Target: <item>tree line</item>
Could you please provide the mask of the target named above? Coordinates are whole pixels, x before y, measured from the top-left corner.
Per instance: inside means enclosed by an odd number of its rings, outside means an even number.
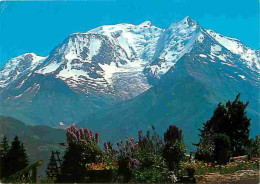
[[[66,150],[61,165],[58,167],[54,156],[52,155],[49,161],[46,172],[47,177],[46,181],[64,183],[89,182],[173,182],[183,177],[181,171],[182,167],[181,163],[185,161],[193,159],[218,164],[226,164],[231,157],[246,155],[250,157],[259,157],[260,149],[260,141],[258,136],[254,139],[250,138],[250,120],[246,114],[246,109],[249,103],[245,103],[240,100],[240,94],[238,94],[234,101],[229,101],[224,104],[219,103],[214,111],[213,115],[199,130],[199,143],[195,144],[197,149],[193,157],[187,155],[187,149],[183,141],[184,136],[181,129],[174,125],[170,125],[161,138],[153,125],[150,130],[145,132],[138,130],[138,139],[127,137],[125,141],[121,140],[114,145],[110,142],[104,142],[102,149],[99,133],[87,128],[79,128],[76,124],[67,128],[66,133],[67,138],[66,142],[58,144],[65,146]],[[0,150],[1,167],[0,178],[5,178],[24,168],[28,165],[28,160],[23,143],[16,136],[10,146],[5,136],[2,140]]]

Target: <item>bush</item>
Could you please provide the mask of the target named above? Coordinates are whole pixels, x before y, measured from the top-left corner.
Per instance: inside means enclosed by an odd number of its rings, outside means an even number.
[[[60,182],[71,182],[69,183],[78,182],[84,182],[88,181],[89,175],[87,171],[86,165],[93,163],[102,162],[104,158],[104,153],[98,145],[99,140],[100,141],[99,135],[96,131],[95,136],[92,130],[85,129],[79,128],[75,125],[71,125],[73,126],[67,128],[67,143],[64,144],[68,146],[67,147],[61,167],[61,172],[59,176],[58,174],[57,181]]]
[[[249,155],[252,159],[252,157],[256,157],[259,158],[260,156],[260,140],[259,135],[256,135],[255,140],[252,138],[250,141],[250,146]]]
[[[186,149],[185,145],[183,143],[183,138],[182,131],[175,126],[170,125],[164,135],[165,144],[163,148],[163,154],[162,154],[166,161],[169,169],[171,171],[175,170],[176,171],[178,170],[180,163],[185,157]]]
[[[153,167],[151,168],[144,168],[135,170],[133,174],[134,175],[133,180],[133,182],[140,183],[158,183],[164,181],[163,173],[162,173],[160,169]]]

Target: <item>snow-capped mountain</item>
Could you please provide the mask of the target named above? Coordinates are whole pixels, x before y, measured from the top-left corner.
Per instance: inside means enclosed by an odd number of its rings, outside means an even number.
[[[36,54],[32,53],[27,53],[9,60],[6,64],[0,71],[0,89],[2,86],[2,88],[7,86],[15,80],[20,77],[30,72],[33,72],[36,67],[38,66],[44,61],[45,57],[37,56]]]
[[[177,74],[183,76],[187,75],[196,76],[196,80],[203,78],[207,75],[211,76],[218,72],[218,77],[210,80],[215,80],[216,86],[223,87],[221,81],[228,81],[233,84],[232,88],[240,89],[240,84],[245,83],[254,88],[259,88],[259,76],[260,70],[259,51],[249,48],[238,40],[221,35],[211,30],[205,30],[196,22],[187,16],[182,20],[172,24],[166,29],[157,28],[149,20],[137,25],[127,24],[107,25],[96,28],[84,33],[75,33],[70,35],[61,43],[54,48],[47,57],[40,57],[33,54],[25,54],[9,60],[0,72],[0,97],[5,106],[0,107],[0,114],[12,115],[24,121],[36,122],[40,124],[52,124],[70,119],[81,120],[84,116],[127,99],[138,98],[147,92],[152,91],[159,85],[172,85],[176,82]],[[188,63],[197,69],[175,69],[187,56],[190,61]],[[209,80],[203,80],[208,85],[213,83]],[[232,89],[226,89],[225,94],[229,94]],[[48,114],[48,121],[44,113]],[[177,73],[173,76],[169,73]],[[191,61],[197,63],[192,65]]]
[[[55,48],[45,61],[43,67],[35,71],[35,73],[46,75],[52,74],[56,77],[61,79],[67,83],[71,88],[78,92],[91,93],[89,92],[102,93],[123,96],[131,95],[129,96],[135,96],[148,89],[150,86],[146,81],[142,72],[144,68],[152,60],[158,38],[162,32],[162,29],[155,27],[149,22],[145,22],[139,25],[122,24],[107,26],[102,26],[84,33],[76,33],[71,35]],[[140,83],[139,88],[134,88],[131,86],[138,86],[137,83]],[[123,87],[118,83],[124,83]]]
[[[182,129],[185,136],[184,140],[189,148],[192,149],[192,143],[198,142],[198,130],[212,115],[214,110],[219,102],[224,103],[229,100],[234,100],[237,94],[241,92],[241,100],[245,102],[250,101],[247,110],[247,116],[251,118],[251,137],[260,133],[260,129],[259,125],[260,117],[259,108],[260,110],[259,93],[260,88],[259,81],[259,69],[250,67],[257,65],[252,63],[259,62],[259,60],[255,60],[248,62],[226,45],[222,45],[220,41],[201,28],[195,30],[191,39],[192,45],[188,45],[183,54],[164,75],[161,75],[156,85],[140,95],[130,100],[125,101],[110,108],[101,110],[84,118],[81,122],[81,126],[87,126],[99,130],[104,139],[115,141],[123,138],[127,135],[136,136],[137,134],[136,130],[146,130],[152,123],[161,136],[170,124],[176,125]],[[248,48],[240,43],[243,48]],[[161,69],[159,63],[158,70]],[[183,25],[188,24],[183,22]]]

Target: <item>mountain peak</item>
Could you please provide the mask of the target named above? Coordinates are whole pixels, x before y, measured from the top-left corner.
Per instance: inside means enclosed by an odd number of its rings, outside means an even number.
[[[179,23],[186,24],[190,26],[197,25],[197,22],[193,20],[188,16],[185,17],[185,18],[180,21],[179,22]]]
[[[32,71],[44,61],[45,57],[38,56],[34,53],[25,53],[25,54],[18,56],[9,60],[8,61],[5,65],[0,71],[0,87],[4,87],[8,85],[11,82],[23,75],[27,73]]]
[[[149,27],[154,25],[150,22],[152,21],[145,21],[140,24],[138,25],[140,26]]]

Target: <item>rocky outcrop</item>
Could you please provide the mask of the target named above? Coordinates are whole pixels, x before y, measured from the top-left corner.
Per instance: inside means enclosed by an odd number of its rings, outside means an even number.
[[[196,180],[196,183],[200,184],[215,183],[259,183],[260,180],[259,175],[260,177],[260,172],[255,170],[239,170],[239,171],[229,174],[211,173],[204,175],[199,175],[195,176]]]

